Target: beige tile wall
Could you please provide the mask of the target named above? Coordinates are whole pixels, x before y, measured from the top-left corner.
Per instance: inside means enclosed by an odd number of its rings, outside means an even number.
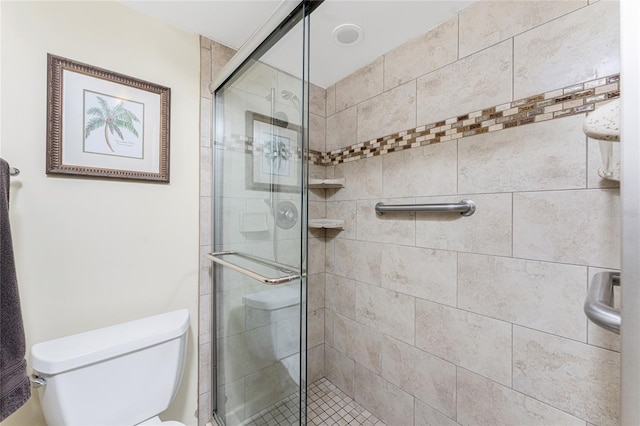
[[[456,61],[458,46],[457,41],[458,21],[454,19],[445,22],[417,38],[406,43],[385,55],[384,72],[384,89],[388,90],[402,84],[413,80],[422,75]]]
[[[471,55],[417,78],[417,121],[421,124],[426,124],[450,117],[461,115],[490,106],[499,105],[512,100],[513,40],[509,39]],[[441,96],[447,92],[450,96]]]
[[[481,2],[474,4],[459,13],[460,26],[460,34],[459,53],[460,57],[464,57],[507,39],[532,29],[556,18],[580,8],[587,4],[586,0],[574,1],[570,0],[549,2],[525,1],[505,1],[495,1]]]
[[[327,166],[326,177],[345,177],[346,188],[326,191],[326,216],[345,219],[345,230],[326,232],[324,373],[330,380],[389,425],[509,424],[610,425],[618,423],[619,338],[589,323],[581,310],[590,278],[598,271],[620,268],[619,188],[598,177],[599,147],[582,133],[584,113],[452,140]],[[332,151],[406,130],[617,73],[619,69],[618,2],[612,1],[515,2],[481,0],[446,23],[397,49],[326,90],[326,151]],[[419,213],[374,215],[375,203],[454,203],[466,197],[477,202],[477,212],[471,217]]]
[[[619,72],[619,13],[618,2],[609,0],[595,3],[550,21],[514,37],[514,95],[516,99],[553,89]]]

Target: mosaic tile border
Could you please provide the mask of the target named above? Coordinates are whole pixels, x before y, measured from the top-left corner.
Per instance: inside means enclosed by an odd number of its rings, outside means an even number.
[[[515,127],[589,112],[609,101],[620,97],[620,74],[615,74],[537,95],[440,121],[328,152],[310,151],[309,156],[310,163],[316,165],[333,165],[386,154],[403,150],[470,136],[493,132]]]
[[[338,164],[456,139],[503,130],[515,127],[589,112],[610,101],[620,97],[620,74],[615,74],[507,103],[421,126],[328,152],[309,150],[308,159],[310,164],[326,166]],[[231,135],[223,143],[213,141],[216,149],[254,154],[253,140],[243,135]],[[293,160],[302,158],[303,154],[301,150],[287,152],[287,157]]]

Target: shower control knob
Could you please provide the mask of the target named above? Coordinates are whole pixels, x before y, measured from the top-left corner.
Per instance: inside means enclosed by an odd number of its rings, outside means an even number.
[[[278,203],[278,207],[276,217],[276,224],[281,228],[285,229],[289,229],[293,227],[297,222],[298,216],[298,212],[296,206],[292,203],[288,201],[282,201]]]
[[[293,210],[287,209],[282,209],[284,210],[280,210],[280,214],[283,215],[286,220],[290,220],[295,219],[295,214]]]

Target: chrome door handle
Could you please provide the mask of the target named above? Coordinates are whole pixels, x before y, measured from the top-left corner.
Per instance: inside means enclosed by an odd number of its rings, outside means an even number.
[[[268,285],[277,285],[290,282],[305,276],[305,271],[295,272],[295,268],[289,266],[248,254],[234,251],[224,251],[220,252],[209,253],[207,257],[214,262],[243,274],[251,278]],[[229,256],[234,255],[259,264],[280,270],[282,272],[290,274],[285,276],[272,278],[263,275],[223,259],[223,256]]]
[[[594,275],[584,305],[584,311],[586,315],[594,324],[618,334],[620,333],[621,319],[621,315],[619,310],[614,309],[613,304],[614,286],[620,286],[620,273],[616,272],[601,272]]]

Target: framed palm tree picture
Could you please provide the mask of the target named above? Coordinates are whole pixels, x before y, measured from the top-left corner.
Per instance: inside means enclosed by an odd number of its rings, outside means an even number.
[[[169,133],[170,89],[159,85],[57,56],[48,53],[48,84],[47,174],[74,175],[109,178],[169,182]]]
[[[247,144],[245,152],[247,153],[246,166],[246,188],[251,190],[297,192],[301,181],[301,139],[302,135],[300,126],[289,123],[287,119],[275,118],[250,111],[246,111],[246,126]]]

